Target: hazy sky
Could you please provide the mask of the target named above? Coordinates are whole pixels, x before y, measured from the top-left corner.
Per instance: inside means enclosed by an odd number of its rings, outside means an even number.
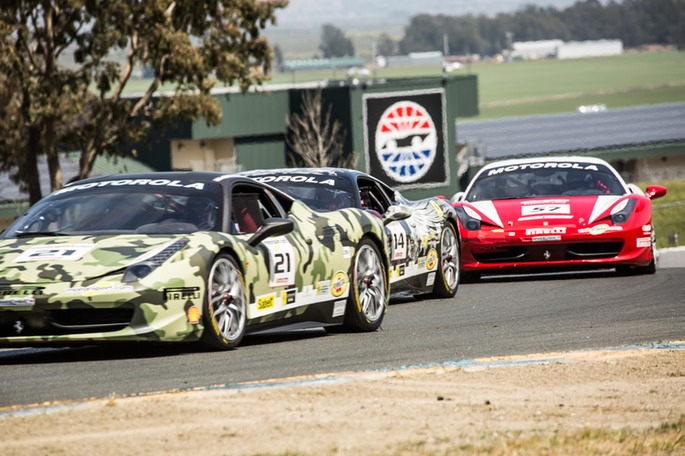
[[[366,25],[379,25],[379,21],[387,21],[394,24],[400,22],[406,24],[408,18],[420,13],[452,15],[456,16],[468,14],[495,14],[499,12],[512,12],[520,9],[526,5],[532,5],[562,9],[574,4],[578,0],[290,0],[289,6],[277,13],[279,27],[286,28],[308,26],[317,26],[323,23],[330,23],[339,27],[362,27]]]

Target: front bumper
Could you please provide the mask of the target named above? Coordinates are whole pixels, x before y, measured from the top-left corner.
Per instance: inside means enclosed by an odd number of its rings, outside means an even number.
[[[614,234],[600,235],[566,235],[557,240],[541,241],[534,241],[529,237],[519,237],[502,234],[498,236],[490,234],[485,236],[480,232],[462,232],[462,272],[486,272],[540,270],[572,270],[606,268],[612,268],[618,266],[648,266],[653,259],[652,233],[646,233],[641,230],[623,231],[621,238]]]

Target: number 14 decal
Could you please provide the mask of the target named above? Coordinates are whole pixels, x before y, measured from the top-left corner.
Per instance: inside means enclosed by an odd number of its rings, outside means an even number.
[[[285,237],[277,237],[263,241],[269,252],[269,263],[270,267],[269,274],[269,287],[274,287],[291,286],[295,284],[295,267],[296,261],[294,249]]]
[[[407,257],[407,237],[402,225],[396,222],[394,222],[388,225],[389,235],[391,242],[391,261],[402,260]]]

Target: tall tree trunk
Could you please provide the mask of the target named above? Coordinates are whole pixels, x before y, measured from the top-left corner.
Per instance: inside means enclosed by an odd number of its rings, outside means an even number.
[[[63,187],[63,177],[61,165],[59,161],[59,157],[56,148],[57,141],[55,137],[55,125],[53,120],[49,120],[46,124],[45,138],[47,162],[50,179],[50,188],[52,192]]]
[[[33,125],[28,128],[28,139],[26,143],[26,152],[23,164],[19,166],[19,172],[23,180],[26,184],[29,195],[29,202],[32,206],[42,198],[42,191],[40,185],[39,173],[37,160],[40,143],[40,126]]]

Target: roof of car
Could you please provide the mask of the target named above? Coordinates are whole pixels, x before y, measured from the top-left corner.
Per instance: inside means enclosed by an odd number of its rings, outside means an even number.
[[[240,172],[239,175],[251,176],[262,175],[287,174],[302,174],[313,175],[336,176],[340,176],[348,178],[354,178],[358,176],[369,176],[368,174],[362,171],[348,168],[324,167],[318,168],[310,168],[303,167],[299,168],[288,168],[266,169]]]
[[[166,180],[170,181],[179,180],[189,182],[214,183],[222,183],[230,181],[236,182],[257,183],[245,175],[206,171],[168,171],[164,172],[136,173],[119,174],[93,177],[71,183],[54,193],[55,194],[62,192],[68,188],[91,183],[130,180]],[[293,198],[282,191],[265,183],[258,183],[263,186],[264,186],[288,199],[293,200]]]
[[[94,182],[129,179],[177,179],[207,181],[212,181],[219,177],[225,176],[232,177],[224,173],[217,172],[195,171],[163,171],[161,172],[131,173],[115,174],[93,177],[78,181],[73,182],[67,185],[77,185],[90,182]]]

